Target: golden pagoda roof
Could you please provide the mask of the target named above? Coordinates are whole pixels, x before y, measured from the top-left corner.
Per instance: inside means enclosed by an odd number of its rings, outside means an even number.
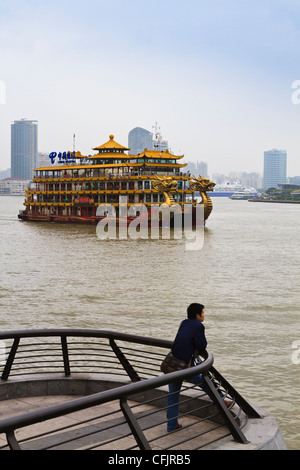
[[[146,147],[143,152],[137,156],[138,155],[131,155],[131,157],[135,157],[140,158],[145,157],[150,158],[154,158],[173,159],[180,159],[184,157],[184,155],[178,156],[175,155],[170,153],[168,149],[163,151],[161,150],[148,150]]]
[[[153,167],[162,168],[166,166],[166,163],[159,163],[137,162],[126,162],[122,163],[111,163],[107,164],[81,165],[58,165],[46,167],[42,167],[34,169],[34,171],[38,171],[61,170],[70,170],[91,169],[101,168],[136,167],[143,167],[141,166],[149,167]],[[168,167],[175,168],[182,168],[188,165],[186,164],[172,163],[174,164],[168,164]]]
[[[109,137],[109,141],[97,147],[93,148],[93,150],[97,150],[101,152],[103,150],[112,150],[110,151],[117,150],[121,150],[125,151],[130,149],[118,143],[114,140],[114,135],[110,135]]]
[[[144,164],[145,166],[154,167],[165,167],[166,165],[166,163],[151,163],[145,162]],[[174,164],[167,163],[168,167],[174,168],[183,167],[187,166],[187,163],[182,164],[176,163],[172,163]],[[142,162],[141,166],[143,164]]]

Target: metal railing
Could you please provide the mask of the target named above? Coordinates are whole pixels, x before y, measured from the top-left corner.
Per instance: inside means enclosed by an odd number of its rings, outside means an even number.
[[[38,410],[0,420],[0,432],[5,434],[10,449],[57,449],[61,448],[78,449],[107,449],[114,442],[119,441],[119,448],[151,450],[156,448],[177,449],[194,442],[194,448],[200,449],[209,443],[231,434],[235,440],[241,443],[248,443],[242,430],[248,419],[260,417],[258,413],[226,380],[213,366],[213,357],[209,352],[201,364],[188,369],[164,375],[160,371],[160,363],[172,345],[170,341],[103,330],[69,329],[47,329],[43,330],[8,331],[0,333],[0,341],[5,343],[7,353],[3,363],[0,387],[4,384],[34,380],[84,377],[89,380],[88,374],[99,377],[99,381],[109,378],[118,378],[119,386]],[[184,433],[173,433],[171,442],[166,432],[167,384],[182,380],[180,411],[186,422]],[[189,378],[200,373],[210,392],[210,398],[200,388],[188,383]],[[66,426],[57,425],[57,418],[69,416],[71,412],[73,416],[81,415]],[[47,431],[40,433],[35,432],[35,424],[47,421]],[[230,398],[232,405],[228,410],[223,398]],[[82,418],[82,410],[91,416]]]

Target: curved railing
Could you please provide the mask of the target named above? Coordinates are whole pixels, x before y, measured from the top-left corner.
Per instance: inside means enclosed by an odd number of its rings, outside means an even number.
[[[77,329],[46,329],[42,330],[8,331],[0,333],[0,344],[5,346],[5,358],[2,362],[1,386],[28,381],[64,378],[72,379],[77,377],[86,380],[97,377],[99,381],[110,379],[114,382],[117,377],[118,386],[53,406],[0,420],[0,434],[4,432],[10,449],[37,449],[60,448],[65,445],[70,448],[100,449],[109,447],[110,443],[119,440],[121,448],[153,449],[157,446],[167,449],[169,444],[166,439],[169,433],[165,433],[167,401],[167,385],[178,380],[183,381],[180,407],[181,413],[188,421],[188,427],[204,422],[209,425],[199,431],[196,448],[200,448],[215,440],[215,436],[204,439],[204,435],[223,428],[223,433],[217,435],[219,440],[230,433],[237,442],[244,443],[248,442],[242,430],[248,418],[256,418],[260,417],[256,411],[221,375],[213,366],[213,356],[209,352],[201,364],[191,368],[165,375],[160,373],[160,363],[172,345],[171,341],[103,330]],[[83,410],[93,410],[91,419],[82,418],[67,426],[52,425],[50,431],[35,434],[34,425],[41,422],[52,422],[56,418],[79,412]],[[185,382],[190,377],[200,373],[203,375],[204,382],[210,390],[210,398],[200,389]],[[172,439],[171,447],[176,449],[190,439],[187,434],[178,432],[176,443]],[[232,406],[228,409],[220,395],[221,390],[223,396],[232,399]],[[197,439],[197,435],[193,430],[193,439]]]

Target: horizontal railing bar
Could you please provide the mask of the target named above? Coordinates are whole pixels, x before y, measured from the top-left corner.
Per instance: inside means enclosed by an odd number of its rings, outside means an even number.
[[[64,373],[63,366],[60,371],[50,371],[30,372],[21,373],[15,374],[17,373],[11,373],[10,376],[13,377],[27,376],[44,375],[50,375],[54,373]],[[118,375],[121,376],[128,377],[128,375],[121,369],[117,369]],[[97,371],[90,370],[86,370],[84,371],[85,373],[96,374],[100,374],[103,372],[101,371],[97,372]],[[115,371],[113,372],[105,372],[106,375],[115,375]],[[71,373],[74,374],[78,373],[78,374],[82,373],[83,371],[79,370],[75,371]]]
[[[219,439],[220,441],[220,437],[216,437],[218,438],[211,439],[210,441],[207,441],[203,444],[197,447],[195,450],[198,450],[207,446],[208,445],[218,441]],[[224,438],[229,436],[232,434],[229,432],[227,433],[226,433],[221,437]]]
[[[16,416],[8,418],[0,422],[0,432],[4,432],[36,423],[48,419],[59,417],[66,414],[118,399],[129,397],[143,391],[163,386],[168,384],[200,373],[212,366],[213,360],[211,353],[208,353],[208,359],[204,362],[197,366],[150,379],[148,380],[136,382],[121,386],[117,388],[69,401],[62,404],[55,405],[47,408],[30,412],[20,416]]]
[[[4,332],[0,332],[0,339],[12,339],[17,338],[62,336],[81,337],[108,338],[107,339],[121,340],[127,342],[137,343],[165,348],[172,347],[173,342],[169,340],[147,337],[140,336],[126,333],[126,334],[104,330],[82,329],[73,329],[67,328],[65,329],[46,329],[24,330],[16,330]]]
[[[54,363],[59,363],[63,361],[62,358],[58,360],[59,359],[55,359],[55,361],[51,360],[48,359],[48,360],[39,359],[39,358],[33,361],[27,359],[35,359],[35,356],[29,356],[22,358],[24,361],[24,362],[16,360],[14,361],[14,365],[17,366],[22,366],[28,364],[32,364],[47,363],[47,362],[51,363],[56,362]],[[59,357],[57,356],[50,356],[53,357]],[[46,356],[41,356],[44,357],[48,357]],[[26,358],[26,362],[25,360]]]
[[[167,449],[168,450],[183,444],[188,441],[193,440],[195,440],[200,437],[213,432],[214,431],[223,427],[226,429],[228,428],[225,428],[224,424],[218,424],[213,427],[202,432],[194,435],[191,439],[190,435],[187,439],[185,439],[178,441],[172,445],[168,446]],[[205,445],[207,445],[206,443]]]
[[[129,432],[116,437],[110,439],[102,443],[94,444],[93,446],[89,446],[86,450],[91,450],[104,446],[106,446],[111,443],[114,443],[119,440],[123,439],[132,435],[132,434],[133,433]],[[136,447],[137,447],[137,445],[133,446]]]
[[[185,424],[185,429],[186,429],[193,426],[199,425],[199,423],[212,419],[218,416],[220,414],[218,413],[214,413],[216,414],[211,414],[210,416],[203,418],[193,422],[194,423]],[[156,437],[155,438],[149,439],[149,443],[152,442],[159,440],[168,435],[167,433],[163,433]],[[180,417],[188,416],[192,414],[190,413],[187,413],[180,415]],[[209,429],[199,434],[203,434],[211,432],[211,430]],[[176,446],[180,443],[182,443],[186,441],[186,440],[184,440],[179,442],[177,441],[175,445]],[[218,427],[224,427],[225,429],[225,424],[223,423],[218,425]],[[154,426],[153,427],[160,425],[164,423],[164,421],[161,421],[161,422]],[[194,436],[191,439],[190,435],[187,440],[193,439],[194,439]],[[152,429],[151,428],[151,427],[148,428],[144,430]],[[196,438],[198,436],[196,435],[195,435]]]
[[[134,353],[141,353],[147,355],[152,355],[150,356],[156,355],[160,356],[158,357],[160,358],[165,355],[165,352],[153,351],[151,351],[144,349],[131,348],[126,346],[121,346],[122,350],[128,352],[128,351],[132,351]]]
[[[58,433],[59,432],[86,424],[101,418],[108,418],[106,417],[111,416],[114,414],[121,413],[121,410],[114,410],[114,411],[107,413],[103,415],[99,415],[95,417],[80,421],[80,423],[76,422],[61,427],[38,434],[26,438],[20,439],[20,443],[34,440],[41,437],[48,436],[54,433]],[[115,424],[107,426],[106,428],[101,428],[101,433],[103,430],[112,429],[117,426],[121,424],[119,423],[120,424]]]
[[[123,420],[121,422],[106,426],[106,427],[99,429],[80,434],[80,439],[84,437],[90,436],[97,433],[101,433],[104,431],[110,430],[122,425],[127,424],[126,419],[122,416],[120,416],[119,420]],[[51,445],[44,448],[43,450],[47,450],[73,441],[78,440],[78,435],[73,437],[62,440],[59,441],[59,443],[55,443]],[[75,425],[71,425],[68,427],[73,427],[77,425],[78,427],[78,423],[73,424]],[[119,439],[123,439],[124,435],[122,434],[119,438]],[[117,410],[116,413],[121,413],[121,410]],[[118,438],[113,438],[113,441],[117,440]],[[128,433],[128,437],[130,434],[132,433]],[[96,426],[97,424],[93,425]],[[55,432],[57,432],[56,429]]]
[[[25,345],[19,345],[18,352],[19,354],[30,353],[38,353],[42,351],[45,352],[52,352],[59,351],[62,349],[60,348],[55,348],[51,346],[54,346],[49,343],[45,344],[47,345],[43,344],[43,346],[50,346],[47,348],[41,348],[39,347],[35,349],[25,349],[24,348]],[[26,348],[28,348],[29,345],[26,345]],[[35,347],[37,346],[39,345],[35,345]]]

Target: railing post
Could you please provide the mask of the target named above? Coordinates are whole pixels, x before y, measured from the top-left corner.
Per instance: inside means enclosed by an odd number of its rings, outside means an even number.
[[[69,357],[68,352],[68,348],[66,336],[61,336],[61,341],[63,357],[64,367],[65,375],[66,377],[71,375],[70,368]]]
[[[2,380],[7,380],[11,370],[12,366],[18,347],[20,340],[20,338],[16,337],[11,348],[8,358],[1,377]]]
[[[123,353],[117,345],[113,339],[110,339],[110,345],[125,370],[130,378],[133,382],[139,381],[141,380],[139,376],[127,359]]]
[[[121,398],[120,403],[121,409],[124,415],[132,433],[138,445],[141,450],[151,450],[151,448],[147,440],[138,423],[136,418],[132,412],[127,402],[126,398]]]
[[[6,435],[8,444],[11,451],[12,450],[22,450],[15,436],[14,431],[8,431]]]
[[[241,430],[238,424],[226,406],[218,391],[212,382],[209,376],[208,372],[204,372],[202,375],[204,383],[209,387],[212,397],[213,395],[213,402],[217,407],[221,413],[234,439],[238,442],[245,444],[249,442]]]

